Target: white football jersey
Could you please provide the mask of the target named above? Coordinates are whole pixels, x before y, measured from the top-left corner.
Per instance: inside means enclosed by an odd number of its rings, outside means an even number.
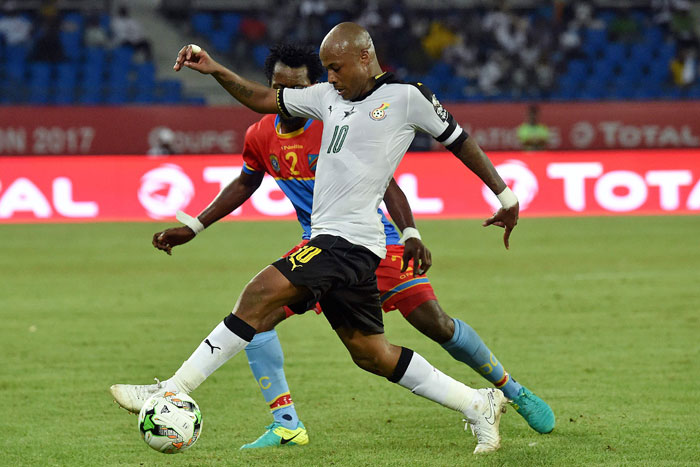
[[[344,100],[328,82],[301,89],[278,89],[277,98],[280,112],[284,115],[310,118],[323,121],[324,127],[317,165],[311,219],[311,238],[323,234],[339,236],[352,243],[364,246],[382,258],[386,255],[385,236],[378,209],[390,180],[418,130],[427,132],[451,150],[459,148],[467,136],[429,90],[420,84],[409,84],[396,81],[391,74],[385,73],[375,78],[376,84],[371,92],[354,101]]]

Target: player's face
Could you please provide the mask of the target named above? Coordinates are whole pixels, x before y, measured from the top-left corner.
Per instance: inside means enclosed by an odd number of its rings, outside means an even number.
[[[270,86],[274,89],[293,88],[298,89],[310,86],[312,84],[309,79],[307,67],[306,65],[294,68],[288,66],[280,62],[277,62],[273,70]],[[287,120],[295,120],[293,119],[288,119],[280,114],[280,118]]]
[[[351,100],[360,96],[365,90],[368,81],[367,66],[362,53],[358,54],[341,50],[338,48],[322,48],[320,55],[323,66],[328,70],[328,80],[334,87],[340,96],[346,100]]]
[[[290,67],[280,62],[277,62],[273,70],[270,84],[273,89],[294,88],[298,89],[310,86],[312,84],[309,79],[306,65],[295,68]]]

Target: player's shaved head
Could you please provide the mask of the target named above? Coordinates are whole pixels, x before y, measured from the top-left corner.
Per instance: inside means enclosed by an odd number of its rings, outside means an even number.
[[[323,65],[328,69],[329,81],[338,91],[344,99],[352,100],[369,91],[374,85],[374,77],[382,73],[381,67],[378,62],[372,38],[366,29],[355,23],[345,22],[337,25],[329,32],[321,43],[320,56]]]
[[[369,51],[376,59],[373,42],[368,31],[358,24],[350,22],[345,22],[337,25],[328,33],[322,42],[320,50],[336,53],[347,53],[358,54],[364,50]]]

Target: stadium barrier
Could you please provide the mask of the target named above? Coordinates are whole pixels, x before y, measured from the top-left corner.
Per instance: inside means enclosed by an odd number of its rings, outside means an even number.
[[[0,157],[0,223],[123,221],[173,220],[176,210],[181,209],[195,215],[208,204],[221,189],[241,172],[242,156],[209,155],[156,157],[140,156],[92,156]],[[490,153],[500,173],[520,199],[522,216],[564,216],[638,214],[700,214],[700,150],[631,150],[627,151],[592,151],[527,153],[523,152]],[[396,172],[396,179],[405,192],[417,218],[485,218],[499,205],[490,191],[451,154],[433,152],[407,154]],[[271,177],[266,176],[262,184],[249,201],[229,216],[228,220],[294,219],[294,210]]]
[[[261,116],[242,107],[114,106],[110,107],[44,107],[39,111],[34,107],[7,107],[0,114],[0,155],[144,154],[154,145],[161,128],[170,128],[174,133],[174,149],[181,154],[230,154],[241,152],[246,129]],[[541,103],[540,118],[550,129],[549,150],[645,148],[675,148],[700,147],[700,101],[677,102],[617,102]],[[514,150],[520,148],[516,130],[526,116],[527,104],[448,104],[447,107],[458,122],[487,150]]]

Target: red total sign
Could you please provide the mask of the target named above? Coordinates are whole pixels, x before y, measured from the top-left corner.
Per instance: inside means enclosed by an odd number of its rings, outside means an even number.
[[[48,106],[38,111],[36,107],[6,107],[0,114],[0,155],[65,155],[144,154],[154,145],[161,130],[165,127],[173,132],[173,149],[180,154],[229,154],[242,151],[246,128],[260,119],[260,115],[242,106],[217,107],[127,106],[68,107]],[[700,101],[670,101],[666,102],[581,102],[541,103],[540,118],[550,129],[548,148],[554,150],[649,149],[700,148]],[[517,128],[527,116],[527,103],[444,103],[456,119],[485,150],[517,150],[521,147],[517,137]],[[442,151],[442,146],[435,142],[435,147]]]
[[[9,157],[0,158],[0,222],[141,221],[173,218],[179,208],[195,214],[208,205],[221,189],[239,174],[242,164],[241,156],[210,155],[151,158],[143,156]],[[629,151],[525,153],[521,152],[491,153],[490,157],[520,200],[522,216],[603,215],[630,214],[685,214],[700,213],[700,150],[664,151]],[[497,199],[455,157],[447,153],[414,153],[406,156],[396,173],[396,179],[405,192],[417,217],[440,218],[485,217],[498,206]],[[230,215],[228,219],[295,219],[294,209],[271,177],[267,177],[249,201]]]

